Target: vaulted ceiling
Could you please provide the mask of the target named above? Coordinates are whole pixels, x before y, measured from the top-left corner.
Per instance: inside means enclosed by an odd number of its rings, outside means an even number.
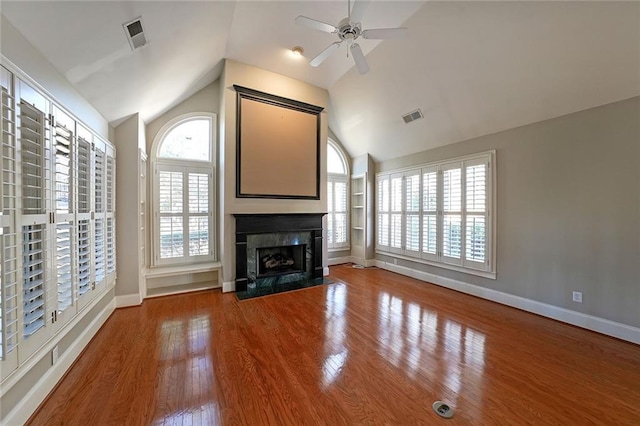
[[[328,124],[352,156],[368,152],[379,161],[640,95],[640,2],[453,2],[370,1],[361,24],[366,28],[409,27],[408,36],[402,40],[359,40],[372,71],[360,76],[344,47],[317,68],[291,56],[289,50],[294,45],[303,46],[307,61],[336,40],[336,36],[295,25],[294,20],[298,14],[335,24],[347,15],[347,1],[160,1],[12,2],[2,0],[0,12],[114,125],[136,111],[148,122],[219,77],[223,58],[230,58],[329,89],[331,104]],[[134,52],[130,48],[121,25],[141,15],[150,44]],[[400,115],[420,108],[426,118],[406,125]]]

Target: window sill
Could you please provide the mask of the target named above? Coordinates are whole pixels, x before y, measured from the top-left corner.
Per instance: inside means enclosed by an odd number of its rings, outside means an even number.
[[[144,271],[144,276],[147,278],[154,278],[167,277],[191,273],[197,273],[218,271],[221,270],[222,266],[221,262],[206,262],[208,263],[191,264],[193,265],[163,266],[149,268]]]
[[[331,253],[334,252],[350,251],[351,249],[352,248],[348,245],[343,247],[329,248],[328,247],[327,252]]]

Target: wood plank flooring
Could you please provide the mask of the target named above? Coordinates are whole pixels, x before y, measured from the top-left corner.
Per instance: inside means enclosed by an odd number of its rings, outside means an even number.
[[[373,268],[361,270],[344,265],[330,268],[334,284],[238,302],[234,295],[211,291],[148,300],[140,307],[116,310],[47,401],[29,421],[34,425],[257,425],[426,424],[513,425],[517,424],[564,425],[640,425],[640,347],[507,307]],[[444,400],[456,410],[452,420],[441,419],[430,408],[435,400]]]

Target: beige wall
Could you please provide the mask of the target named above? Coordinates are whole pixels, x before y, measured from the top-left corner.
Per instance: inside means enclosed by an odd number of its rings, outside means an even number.
[[[497,150],[497,280],[492,280],[398,259],[398,264],[556,306],[633,326],[640,327],[640,165],[640,97],[631,99],[435,149],[379,163],[377,171],[385,171],[493,149]],[[572,291],[583,291],[583,304],[572,303]],[[390,261],[390,257],[378,255],[378,259]]]
[[[221,192],[222,212],[221,219],[223,228],[221,233],[222,243],[221,257],[223,264],[223,280],[227,285],[235,279],[235,224],[234,213],[275,213],[326,212],[326,142],[328,128],[326,110],[328,103],[328,92],[324,89],[274,73],[231,60],[226,60],[223,77],[220,82],[224,119],[221,123],[224,136],[219,142],[225,145],[221,148],[220,171],[222,180],[220,185],[225,187]],[[321,174],[320,200],[253,199],[249,198],[236,198],[236,94],[232,85],[237,85],[326,108],[321,114]],[[327,265],[325,249],[323,265]]]
[[[138,224],[139,187],[138,158],[138,147],[144,144],[144,127],[138,113],[128,119],[115,128],[115,143],[118,155],[116,165],[116,224],[116,259],[118,278],[116,288],[116,295],[140,295],[139,270],[138,251],[140,246]]]

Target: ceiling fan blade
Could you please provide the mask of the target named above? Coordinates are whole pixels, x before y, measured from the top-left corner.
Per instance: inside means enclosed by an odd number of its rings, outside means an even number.
[[[362,37],[366,39],[397,39],[405,37],[408,31],[408,28],[391,28],[387,29],[377,29],[363,30]]]
[[[369,67],[367,63],[366,59],[358,43],[353,43],[350,48],[355,63],[358,70],[360,74],[365,74],[369,71]]]
[[[334,33],[338,31],[336,27],[332,25],[313,19],[300,15],[295,18],[295,22],[300,25],[306,26],[317,30],[329,33]]]
[[[359,23],[362,19],[367,8],[370,0],[355,0],[349,17],[351,22],[357,22]]]
[[[340,47],[341,41],[339,42],[335,42],[330,45],[324,50],[309,62],[310,66],[316,67],[318,66],[326,59],[336,50]]]

